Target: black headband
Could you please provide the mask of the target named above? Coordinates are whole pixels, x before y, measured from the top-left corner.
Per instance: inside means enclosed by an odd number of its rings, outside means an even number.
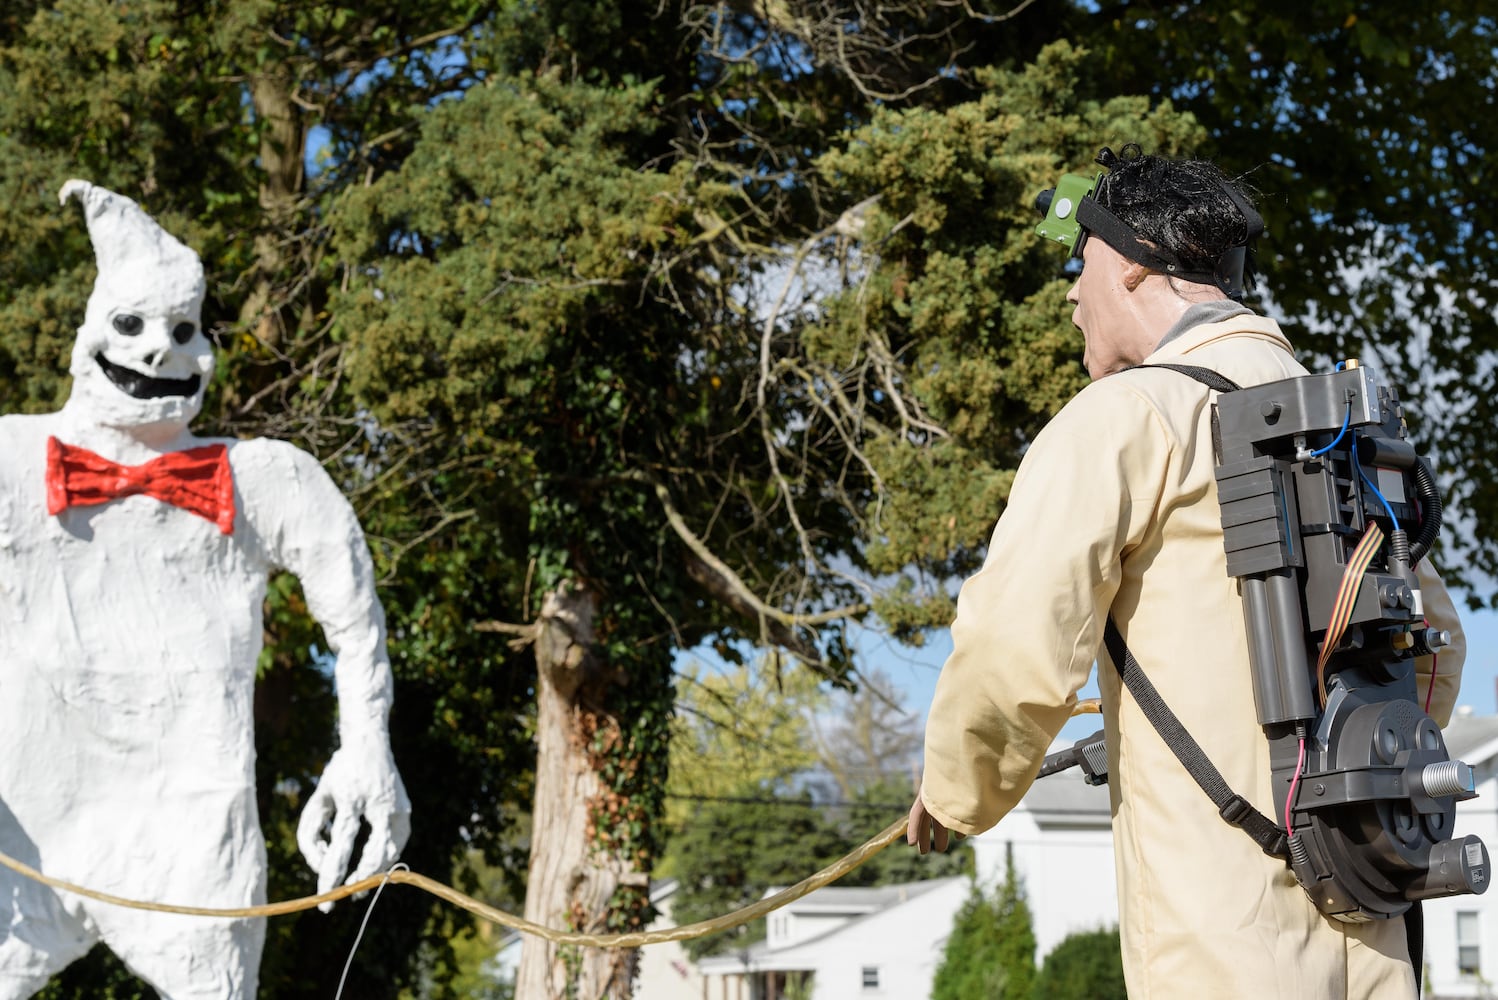
[[[1230,249],[1220,256],[1213,270],[1188,269],[1175,254],[1165,248],[1151,245],[1091,195],[1080,200],[1076,212],[1077,223],[1090,234],[1094,234],[1127,259],[1187,282],[1215,285],[1235,301],[1244,295],[1243,276],[1247,245],[1265,231],[1262,218],[1247,200],[1227,182],[1220,186],[1233,202],[1246,224],[1246,236],[1243,244]]]

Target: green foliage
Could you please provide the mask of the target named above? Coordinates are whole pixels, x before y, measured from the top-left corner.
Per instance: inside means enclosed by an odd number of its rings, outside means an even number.
[[[867,281],[831,299],[825,319],[807,329],[811,351],[839,356],[872,339],[904,362],[901,368],[928,420],[893,422],[867,446],[867,456],[881,480],[902,485],[886,499],[866,553],[872,569],[892,574],[916,565],[943,579],[975,569],[1024,449],[1040,424],[1083,385],[1079,335],[1071,328],[1057,256],[1033,235],[1033,197],[1063,170],[1080,168],[1102,143],[1137,139],[1159,152],[1177,154],[1201,141],[1200,127],[1166,102],[1153,106],[1139,98],[1087,96],[1078,82],[1088,58],[1085,50],[1058,41],[1021,69],[983,68],[974,73],[982,91],[975,99],[940,108],[880,109],[817,162],[819,169],[842,185],[850,202],[879,197],[866,216],[864,241],[873,254]],[[929,590],[912,588],[881,594],[877,608],[900,634],[950,621],[950,604]]]
[[[919,746],[918,722],[900,709],[897,698],[879,690],[882,678],[869,678],[856,692],[819,690],[817,676],[799,666],[788,666],[772,678],[771,662],[708,673],[699,667],[682,675],[672,743],[667,828],[672,833],[654,877],[681,880],[672,917],[677,924],[719,915],[757,900],[770,888],[796,883],[852,850],[907,809],[912,794],[910,779],[901,773]],[[902,847],[881,851],[837,883],[846,886],[888,885],[972,873],[974,856],[965,842],[947,853],[923,856]],[[717,954],[747,946],[765,935],[763,920],[738,930],[703,939],[697,954]],[[807,793],[813,787],[824,793],[820,802]]]
[[[1123,972],[1119,931],[1114,929],[1073,933],[1061,941],[1045,958],[1040,971],[1036,977],[1032,994],[1034,1000],[1126,1000],[1127,996]]]
[[[96,1000],[155,1000],[157,994],[133,975],[105,946],[99,945],[54,978],[51,982],[35,995],[36,1000],[69,1000],[76,997],[87,997]]]
[[[1005,878],[988,894],[975,882],[970,895],[957,915],[933,981],[932,1000],[1000,1000],[1006,998],[1028,1000],[1036,981],[1034,957],[1036,944],[1030,914],[1023,887],[1016,872],[1011,848],[1007,853]]]
[[[675,710],[670,735],[668,797],[664,818],[667,829],[678,829],[699,809],[699,801],[730,795],[742,786],[783,791],[818,762],[809,734],[809,716],[825,709],[828,699],[815,675],[802,669],[781,670],[777,678],[769,660],[757,660],[752,664],[713,672],[698,664],[684,668],[677,677]],[[654,870],[657,878],[672,877],[669,853]]]
[[[932,1000],[987,1000],[1007,996],[1008,978],[994,951],[999,931],[997,913],[976,883],[956,916],[932,984]]]
[[[808,796],[767,802],[749,801],[702,804],[682,831],[671,839],[669,848],[680,884],[671,913],[677,926],[717,917],[758,901],[771,887],[792,885],[841,857],[849,846],[845,838]],[[682,946],[693,959],[738,950],[765,938],[765,921],[759,921],[685,941]],[[769,799],[769,790],[746,785],[735,791],[746,800]]]
[[[51,411],[67,394],[67,354],[93,271],[85,230],[54,194],[73,175],[128,193],[205,255],[210,287],[206,321],[223,350],[199,432],[285,437],[324,456],[356,501],[379,567],[398,685],[393,739],[415,803],[414,868],[461,872],[469,846],[518,873],[512,818],[530,797],[530,656],[473,625],[532,620],[540,593],[568,578],[599,595],[598,656],[606,673],[594,754],[605,775],[608,847],[638,861],[656,852],[670,718],[672,653],[704,642],[777,644],[847,684],[846,618],[874,613],[904,640],[951,620],[951,581],[976,566],[1026,444],[1083,380],[1056,252],[1033,237],[1033,195],[1107,143],[1218,156],[1265,191],[1267,285],[1303,345],[1323,354],[1373,353],[1407,382],[1416,429],[1465,473],[1455,492],[1475,527],[1463,561],[1493,572],[1498,468],[1485,458],[1494,414],[1494,205],[1485,195],[1498,119],[1469,114],[1491,95],[1492,16],[1478,0],[1392,12],[1370,1],[1142,4],[1120,1],[1013,7],[892,0],[866,23],[807,16],[808,4],[430,1],[368,4],[69,0],[16,6],[0,18],[0,411]],[[270,587],[258,703],[260,804],[277,898],[309,888],[290,831],[332,734],[329,681],[307,652],[320,639],[287,579]],[[329,995],[330,963],[363,911],[352,903],[322,916],[274,922],[264,972],[265,995]],[[350,992],[391,997],[421,961],[444,969],[449,947],[425,903],[384,915],[361,950]],[[308,171],[304,143],[325,138]],[[614,921],[643,918],[637,898]]]
[[[891,885],[964,875],[971,878],[976,874],[974,852],[967,840],[954,839],[946,852],[922,855],[901,841],[875,855],[840,881],[840,885],[874,886]],[[876,831],[876,826],[898,819],[913,798],[910,781],[893,778],[884,778],[871,782],[853,795],[853,806],[836,811],[850,850]]]

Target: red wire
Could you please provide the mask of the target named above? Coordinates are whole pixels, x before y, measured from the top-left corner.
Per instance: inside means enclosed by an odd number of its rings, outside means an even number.
[[[1438,653],[1432,653],[1432,669],[1426,697],[1424,705],[1424,711],[1428,714],[1432,695],[1438,671],[1438,664],[1439,658]],[[1428,619],[1424,619],[1424,624],[1428,630],[1429,624]]]
[[[1431,677],[1425,701],[1424,709],[1427,714],[1429,713],[1431,698],[1438,671],[1438,654],[1432,653],[1432,668]]]
[[[1299,753],[1297,765],[1291,784],[1285,807],[1285,822],[1287,839],[1294,835],[1291,823],[1291,813],[1305,760],[1305,737],[1300,737],[1299,742]]]

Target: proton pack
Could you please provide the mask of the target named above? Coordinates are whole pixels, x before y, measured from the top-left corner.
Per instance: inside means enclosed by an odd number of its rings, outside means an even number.
[[[1425,621],[1415,568],[1441,531],[1442,501],[1429,467],[1405,438],[1406,426],[1397,393],[1354,360],[1331,371],[1243,389],[1212,370],[1163,364],[1220,392],[1212,408],[1213,447],[1228,573],[1240,582],[1258,720],[1269,743],[1275,818],[1266,817],[1232,790],[1154,689],[1110,619],[1103,634],[1110,657],[1140,709],[1229,823],[1242,827],[1266,853],[1285,859],[1312,901],[1326,915],[1351,922],[1401,916],[1418,900],[1485,891],[1492,874],[1487,849],[1475,835],[1454,839],[1456,802],[1475,797],[1472,769],[1451,756],[1416,684],[1415,658],[1436,654],[1451,638]],[[1170,268],[1173,255],[1144,241],[1094,201],[1102,179],[1068,175],[1036,204],[1047,216],[1036,232],[1077,252],[1091,229],[1122,253],[1181,279],[1215,285],[1229,295],[1242,290],[1243,246],[1225,252],[1212,270]],[[1100,733],[1045,758],[1040,777],[1079,764],[1091,784],[1107,781],[1105,748]],[[1222,184],[1253,240],[1263,223],[1230,184]]]

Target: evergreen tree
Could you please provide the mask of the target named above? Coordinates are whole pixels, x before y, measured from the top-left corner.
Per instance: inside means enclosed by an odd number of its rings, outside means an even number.
[[[1006,996],[1008,977],[997,953],[998,927],[997,914],[990,899],[975,881],[967,898],[955,917],[952,930],[944,947],[942,960],[936,971],[932,986],[931,1000],[992,1000]]]
[[[1073,933],[1063,940],[1047,955],[1035,980],[1032,996],[1036,1000],[1126,1000],[1127,996],[1122,965],[1120,939],[1117,927],[1112,929]]]
[[[1025,893],[1014,864],[1012,846],[1006,846],[1005,876],[990,895],[976,883],[955,919],[933,981],[932,1000],[1029,1000],[1036,980],[1034,931]]]
[[[1498,471],[1482,446],[1494,421],[1493,206],[1484,197],[1498,118],[1468,113],[1493,97],[1491,18],[1478,0],[1403,11],[1373,3],[1081,3],[1042,5],[894,0],[866,19],[857,3],[369,2],[365,4],[71,0],[12,5],[0,22],[0,409],[50,410],[66,395],[66,353],[93,274],[86,234],[54,205],[61,181],[79,175],[130,195],[204,254],[211,277],[207,321],[224,351],[200,431],[285,437],[323,455],[355,500],[375,548],[398,682],[392,738],[414,800],[413,868],[464,877],[471,845],[503,864],[517,847],[510,818],[530,809],[539,823],[527,901],[539,919],[626,929],[648,917],[644,893],[613,876],[648,870],[659,844],[674,652],[710,642],[774,645],[840,682],[848,679],[847,621],[872,615],[910,641],[951,618],[950,581],[976,566],[1026,443],[1083,381],[1054,251],[1033,238],[1033,196],[1063,169],[1085,169],[1098,145],[1138,140],[1157,153],[1217,152],[1232,171],[1264,167],[1270,293],[1300,318],[1291,333],[1322,352],[1361,353],[1367,340],[1452,403],[1440,411],[1415,391],[1409,414],[1431,421],[1473,513],[1473,566],[1498,566],[1484,506]],[[309,890],[289,826],[330,747],[332,698],[308,651],[318,640],[295,586],[272,585],[257,713],[261,799],[275,899]],[[267,995],[329,995],[336,975],[326,958],[354,936],[360,906],[273,922],[262,979]],[[385,998],[416,973],[414,955],[445,946],[432,904],[416,903],[373,921],[349,988]],[[588,955],[582,985],[622,993],[628,958]],[[549,979],[536,1000],[571,988],[554,951],[541,946]],[[1353,295],[1347,260],[1370,261]]]

